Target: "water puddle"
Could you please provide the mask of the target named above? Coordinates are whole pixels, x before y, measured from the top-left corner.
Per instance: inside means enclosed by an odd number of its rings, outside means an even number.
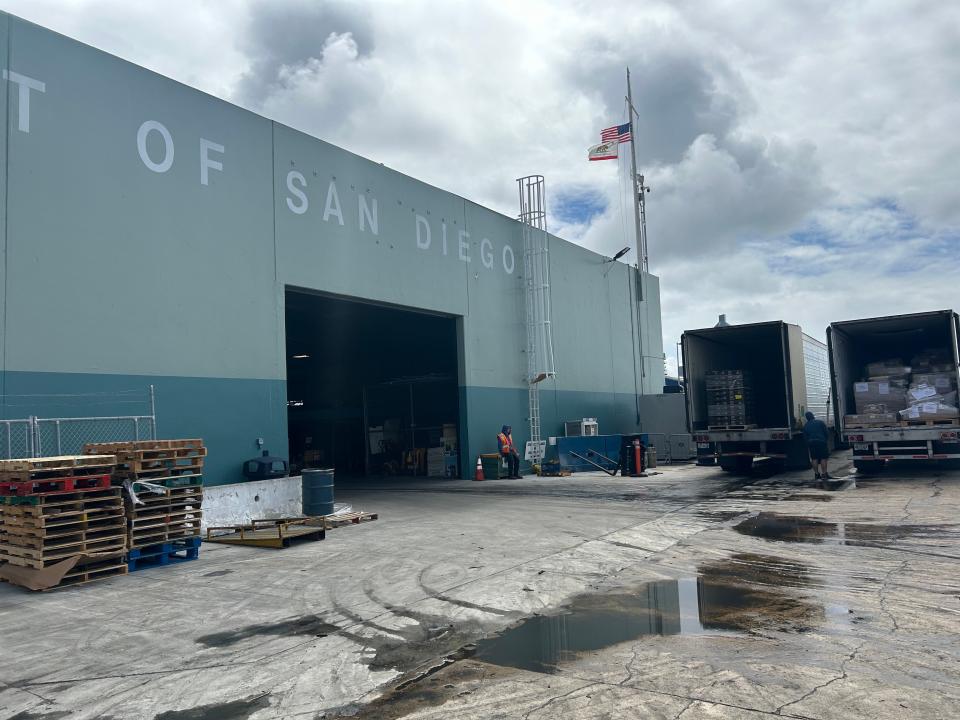
[[[491,664],[550,674],[556,672],[560,664],[575,659],[579,655],[650,636],[699,635],[753,632],[766,629],[788,632],[808,630],[812,623],[824,620],[828,614],[825,608],[784,593],[780,587],[807,584],[810,575],[804,566],[764,556],[742,555],[701,567],[697,577],[649,582],[629,591],[579,596],[559,614],[531,617],[497,636],[479,641],[472,658]]]
[[[707,631],[700,619],[698,608],[699,589],[697,579],[669,580],[650,583],[633,593],[581,598],[575,605],[559,615],[531,617],[500,635],[478,642],[474,657],[485,662],[543,673],[554,673],[561,662],[574,659],[580,653],[598,650],[648,635],[702,634]]]
[[[530,617],[496,636],[459,646],[458,650],[440,657],[429,669],[418,671],[380,698],[365,706],[348,706],[333,714],[365,720],[391,720],[473,693],[492,678],[522,670],[554,675],[564,663],[583,655],[622,643],[666,636],[711,636],[759,634],[772,631],[801,633],[832,624],[847,624],[856,619],[848,608],[811,602],[794,589],[818,585],[812,570],[804,564],[762,554],[738,554],[725,559],[704,563],[692,577],[650,582],[612,592],[579,595],[556,614]]]
[[[950,532],[953,526],[943,525],[883,525],[863,523],[827,522],[801,516],[781,515],[777,513],[762,512],[734,526],[735,530],[742,534],[776,541],[842,545],[883,546],[893,541],[909,538],[936,538]]]

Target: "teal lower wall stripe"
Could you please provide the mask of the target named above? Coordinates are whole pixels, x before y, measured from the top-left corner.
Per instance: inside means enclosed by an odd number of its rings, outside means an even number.
[[[242,481],[241,467],[244,460],[260,454],[256,439],[263,438],[265,448],[277,455],[287,456],[286,381],[270,380],[7,371],[5,375],[6,394],[0,400],[0,419],[29,417],[94,417],[149,414],[148,387],[152,384],[155,390],[158,431],[161,438],[202,437],[208,449],[204,475],[205,482],[212,485]]]
[[[159,436],[163,438],[202,437],[208,448],[204,480],[211,485],[242,481],[241,466],[244,460],[261,454],[256,439],[263,438],[264,448],[284,458],[288,455],[286,385],[284,380],[242,379],[7,371],[5,375],[6,395],[0,399],[0,420],[33,416],[47,417],[124,416],[148,414],[147,388],[154,385]],[[497,451],[496,436],[502,424],[511,424],[518,447],[522,449],[529,436],[527,413],[528,394],[525,388],[460,387],[461,476],[472,478],[478,454]],[[596,416],[602,434],[643,432],[643,424],[636,423],[636,402],[633,394],[558,390],[544,384],[540,394],[543,438],[563,434],[563,421]]]

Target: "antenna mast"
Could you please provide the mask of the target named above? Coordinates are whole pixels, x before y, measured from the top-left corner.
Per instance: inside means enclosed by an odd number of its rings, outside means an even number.
[[[627,99],[631,137],[631,174],[633,199],[635,219],[636,247],[639,269],[644,273],[649,272],[645,210],[645,195],[650,189],[644,185],[644,175],[638,175],[635,149],[637,136],[634,118],[638,116],[634,108],[632,100],[632,90],[629,66],[626,71],[627,83]]]

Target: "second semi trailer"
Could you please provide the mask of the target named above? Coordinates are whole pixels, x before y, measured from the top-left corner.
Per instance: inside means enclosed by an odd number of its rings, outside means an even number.
[[[960,381],[958,346],[960,327],[957,313],[951,310],[930,312],[835,322],[827,330],[833,391],[836,398],[835,417],[844,440],[852,445],[854,461],[857,471],[866,473],[879,471],[890,461],[960,461],[960,413],[958,409],[957,392]]]
[[[718,464],[726,471],[748,471],[757,459],[769,459],[789,469],[809,468],[809,457],[802,431],[804,414],[808,411],[831,425],[829,361],[825,344],[803,333],[799,326],[779,321],[686,330],[681,339],[685,375],[689,430],[699,446],[715,445]]]

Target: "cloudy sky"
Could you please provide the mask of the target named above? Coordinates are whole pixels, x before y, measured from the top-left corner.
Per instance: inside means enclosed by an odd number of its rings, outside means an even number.
[[[516,215],[515,177],[533,173],[546,175],[551,231],[607,255],[632,242],[625,174],[617,162],[586,163],[586,146],[598,142],[600,129],[626,120],[624,67],[633,72],[638,162],[652,190],[648,201],[650,269],[661,277],[665,348],[672,361],[682,329],[712,325],[721,311],[734,323],[785,318],[820,338],[831,320],[960,306],[958,263],[960,246],[960,6],[957,2],[705,0],[626,2],[421,2],[327,2],[303,0],[137,0],[5,0],[2,8],[511,215]]]

